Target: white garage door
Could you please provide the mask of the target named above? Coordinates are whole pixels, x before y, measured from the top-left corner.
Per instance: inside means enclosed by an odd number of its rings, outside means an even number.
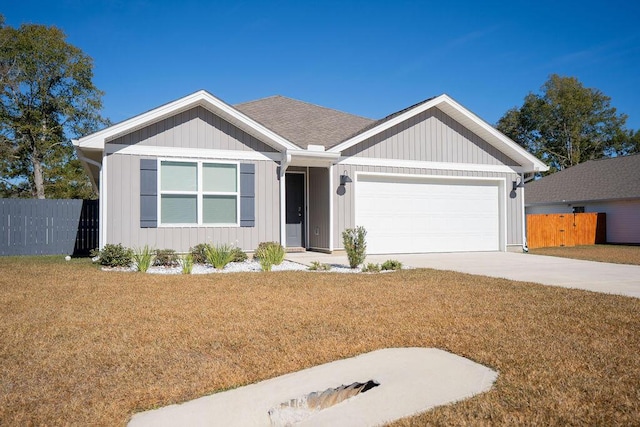
[[[492,251],[500,250],[500,232],[499,185],[494,181],[466,180],[423,179],[399,177],[360,175],[356,183],[356,225],[365,227],[367,231],[367,252],[372,254],[379,253],[413,253],[436,252]]]

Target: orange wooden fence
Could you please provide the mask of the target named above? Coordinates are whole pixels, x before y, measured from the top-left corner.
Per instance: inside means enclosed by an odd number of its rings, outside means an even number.
[[[545,247],[588,245],[606,243],[606,215],[602,213],[569,213],[565,214],[531,214],[527,215],[527,244],[530,249]]]

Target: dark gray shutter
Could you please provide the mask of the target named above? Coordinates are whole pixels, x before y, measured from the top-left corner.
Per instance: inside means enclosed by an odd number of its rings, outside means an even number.
[[[157,160],[153,159],[140,159],[140,228],[156,228],[158,223],[157,218],[157,168]]]
[[[240,227],[255,227],[255,164],[240,164]]]

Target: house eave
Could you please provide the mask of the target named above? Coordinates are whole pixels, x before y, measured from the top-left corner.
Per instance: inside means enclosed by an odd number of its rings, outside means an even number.
[[[324,167],[329,167],[337,162],[340,158],[340,153],[324,151],[303,150],[299,149],[293,149],[291,150],[286,150],[286,154],[289,161],[290,166]]]
[[[434,107],[439,109],[471,130],[490,144],[517,162],[523,169],[524,173],[534,173],[547,171],[549,168],[546,164],[529,153],[509,138],[468,110],[447,95],[443,94],[413,108],[385,122],[333,147],[328,151],[341,152],[415,116]]]
[[[104,150],[105,143],[113,140],[184,111],[200,106],[207,109],[242,130],[261,140],[277,150],[282,151],[286,149],[295,149],[299,147],[245,115],[239,111],[207,92],[202,90],[129,119],[79,139],[75,145],[83,148]]]
[[[566,200],[556,201],[534,202],[533,203],[525,201],[525,206],[528,207],[547,206],[554,205],[552,206],[565,205],[585,204],[590,203],[606,203],[610,202],[631,201],[640,201],[640,196],[638,197],[616,198],[585,199],[579,200]]]

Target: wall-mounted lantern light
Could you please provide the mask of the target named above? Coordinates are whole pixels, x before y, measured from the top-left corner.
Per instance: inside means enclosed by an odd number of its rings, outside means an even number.
[[[347,171],[345,170],[343,174],[340,177],[340,185],[344,186],[345,184],[353,182],[351,178],[348,175]]]
[[[513,186],[512,191],[516,192],[517,188],[523,188],[525,187],[524,183],[520,177],[519,177],[514,181],[512,182]]]

